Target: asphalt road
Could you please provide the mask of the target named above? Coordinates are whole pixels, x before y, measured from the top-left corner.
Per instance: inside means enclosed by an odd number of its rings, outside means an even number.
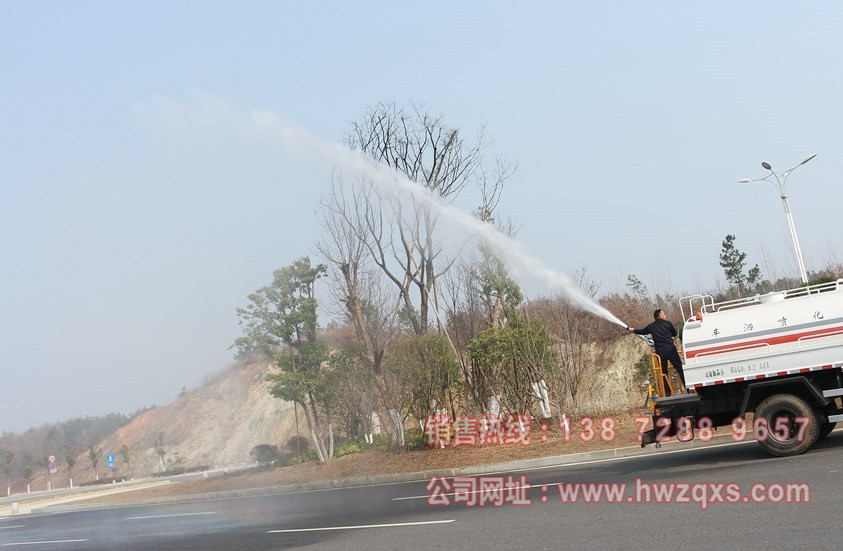
[[[162,505],[19,516],[0,519],[0,549],[94,550],[160,550],[401,549],[521,550],[558,549],[650,549],[732,548],[746,550],[796,549],[840,549],[838,512],[843,508],[843,465],[843,431],[837,431],[804,455],[792,458],[771,458],[754,443],[729,445],[509,473],[518,481],[522,475],[532,487],[521,496],[531,500],[531,505],[455,504],[453,490],[444,492],[451,505],[430,506],[425,482],[407,483]],[[560,495],[558,484],[628,484],[621,502],[609,503],[605,496],[597,503],[564,503]],[[767,485],[758,496],[779,497],[778,486],[789,484],[808,484],[811,499],[808,503],[755,502],[749,498],[753,484]],[[655,503],[655,484],[689,484],[685,497],[677,485],[672,503]],[[640,479],[638,496],[647,498],[641,484],[650,484],[651,503],[636,501],[636,479]],[[479,499],[481,493],[461,493],[459,497]],[[738,484],[732,490],[716,485]],[[703,494],[709,503],[702,508]]]

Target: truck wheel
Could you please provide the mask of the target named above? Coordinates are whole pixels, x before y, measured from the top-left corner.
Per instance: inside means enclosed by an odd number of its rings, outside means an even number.
[[[817,415],[813,408],[800,397],[790,394],[778,394],[766,398],[755,410],[755,423],[759,423],[762,418],[766,422],[767,434],[766,438],[758,443],[770,454],[776,456],[790,456],[802,454],[810,448],[818,439],[820,428]],[[799,421],[807,418],[807,424]]]
[[[832,432],[836,425],[836,422],[827,422],[823,423],[819,431],[817,441],[824,439],[831,431]]]

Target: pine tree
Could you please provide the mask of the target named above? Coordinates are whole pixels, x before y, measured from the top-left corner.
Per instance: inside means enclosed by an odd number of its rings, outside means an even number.
[[[737,249],[734,244],[735,239],[734,235],[729,234],[722,243],[722,247],[720,255],[720,264],[724,269],[727,281],[737,289],[738,293],[744,294],[756,288],[761,279],[761,271],[757,264],[745,274],[744,272],[747,254]]]

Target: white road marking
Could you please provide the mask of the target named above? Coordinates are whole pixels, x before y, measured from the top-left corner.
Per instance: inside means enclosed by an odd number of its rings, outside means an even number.
[[[436,495],[448,496],[463,495],[482,493],[492,493],[503,490],[510,491],[521,489],[523,486],[516,485],[511,488],[503,487],[495,489],[488,489],[465,491],[462,490],[448,493],[441,493]],[[392,498],[393,501],[421,499],[427,499],[431,497],[431,494],[421,496],[412,496]],[[526,489],[541,488],[542,485],[527,485]],[[561,483],[547,483],[546,486],[558,485]]]
[[[678,453],[684,453],[728,446],[732,446],[749,443],[749,441],[744,441],[740,442],[733,442],[696,448],[673,450],[661,452],[657,452],[651,455],[647,454],[636,455],[593,460],[557,465],[551,465],[539,467],[509,471],[502,471],[490,473],[484,473],[476,475],[461,475],[464,476],[471,476],[475,478],[498,474],[513,472],[520,472],[558,468],[559,469],[576,466],[615,461],[619,461],[646,457],[650,457],[654,455],[662,455]],[[393,501],[420,499],[429,499],[431,494],[401,497],[392,498]],[[461,494],[474,493],[481,493],[481,490],[476,490],[472,492],[457,492]],[[531,485],[531,488],[541,487],[541,485]],[[548,486],[557,485],[560,483],[549,483]],[[454,495],[454,493],[444,494],[447,495]]]
[[[167,514],[163,515],[157,515],[141,516],[129,517],[123,519],[125,520],[153,519],[159,518],[182,517],[187,516],[210,515],[216,514],[216,512],[197,512],[195,513]]]
[[[406,526],[413,526],[437,524],[451,523],[455,522],[455,518],[450,520],[428,521],[370,525],[360,525],[333,527],[310,528],[296,529],[291,529],[271,530],[266,533],[285,533],[302,532],[321,531],[344,530],[356,529],[373,528],[399,527]]]
[[[58,544],[66,543],[70,543],[85,542],[90,540],[88,539],[71,539],[69,540],[60,540],[38,541],[6,543],[1,546],[10,546],[33,545]]]
[[[27,525],[12,525],[10,526],[0,526],[0,530],[5,529],[7,529],[24,527]]]

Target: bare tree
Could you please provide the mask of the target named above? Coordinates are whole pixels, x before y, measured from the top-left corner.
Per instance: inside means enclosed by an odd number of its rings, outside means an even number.
[[[447,320],[447,331],[449,339],[457,352],[457,358],[463,377],[464,387],[479,411],[486,411],[486,402],[491,394],[490,385],[485,374],[467,352],[468,343],[482,330],[489,327],[488,312],[480,295],[476,291],[474,280],[476,269],[472,264],[464,264],[449,272],[441,280],[444,299],[443,309]]]
[[[374,229],[373,222],[377,221],[381,228],[383,220],[372,212],[371,189],[343,185],[342,176],[336,174],[329,194],[322,199],[318,215],[325,237],[317,243],[318,252],[340,276],[333,279],[332,291],[335,303],[339,308],[335,312],[350,323],[362,349],[363,357],[371,372],[383,409],[396,411],[400,409],[395,396],[384,382],[382,364],[387,347],[399,330],[398,316],[401,302],[394,293],[389,293],[382,283],[380,270],[373,269],[370,255],[378,249],[368,245],[367,239],[378,239],[379,232],[366,231]],[[366,416],[366,435],[372,433],[371,416]],[[402,440],[403,427],[394,427],[398,441]],[[377,409],[376,404],[369,404],[370,412]]]
[[[89,446],[88,455],[91,465],[96,480],[99,480],[98,473],[97,469],[99,461],[102,455],[102,448],[96,446],[93,442]]]
[[[486,370],[479,369],[478,363],[471,358],[467,351],[468,343],[483,329],[505,327],[508,321],[507,316],[512,314],[523,298],[520,289],[509,276],[502,261],[494,256],[488,248],[481,243],[474,254],[467,255],[455,270],[449,271],[439,279],[447,324],[447,335],[454,348],[463,376],[463,385],[480,411],[487,411],[489,398],[499,392],[490,381]],[[478,219],[494,225],[503,233],[512,237],[519,229],[511,219],[499,220],[496,213],[503,187],[503,178],[487,178],[484,173],[478,181],[481,200],[480,206],[473,212]],[[503,172],[510,173],[515,169],[498,158],[498,166]]]
[[[556,369],[551,371],[550,375],[553,400],[559,409],[563,410],[566,398],[570,396],[572,410],[577,411],[580,394],[600,360],[595,342],[599,335],[600,319],[575,307],[561,298],[531,302],[532,315],[542,320],[549,329],[553,337],[559,361]],[[599,287],[596,283],[587,279],[585,269],[579,269],[573,278],[575,284],[590,296],[596,296]]]
[[[352,187],[343,187],[341,176],[332,183],[330,194],[323,198],[318,215],[325,237],[316,244],[319,253],[339,274],[332,287],[335,303],[340,306],[339,314],[347,319],[353,327],[359,343],[364,347],[366,359],[375,376],[379,376],[385,348],[398,330],[399,303],[394,294],[388,293],[381,283],[378,271],[372,269],[368,255],[366,238],[370,235],[360,227],[370,206],[367,195]]]
[[[483,167],[483,152],[486,146],[481,129],[474,144],[467,144],[457,129],[446,126],[441,116],[431,116],[422,106],[381,103],[368,111],[361,122],[353,124],[347,139],[349,146],[360,151],[376,162],[391,167],[446,201],[452,201],[469,183],[491,179],[487,186],[493,194],[513,172],[510,166],[500,162],[488,178]],[[370,187],[361,194],[357,219],[358,232],[365,232],[364,242],[374,263],[398,289],[407,318],[417,335],[429,331],[430,309],[435,306],[437,279],[447,272],[454,261],[445,259],[434,235],[439,220],[437,215],[412,199],[408,212],[404,201],[379,195]]]
[[[163,433],[158,433],[154,441],[154,448],[156,453],[160,458],[162,466],[162,472],[166,472],[166,466],[165,457],[167,452],[164,446],[164,437]]]

